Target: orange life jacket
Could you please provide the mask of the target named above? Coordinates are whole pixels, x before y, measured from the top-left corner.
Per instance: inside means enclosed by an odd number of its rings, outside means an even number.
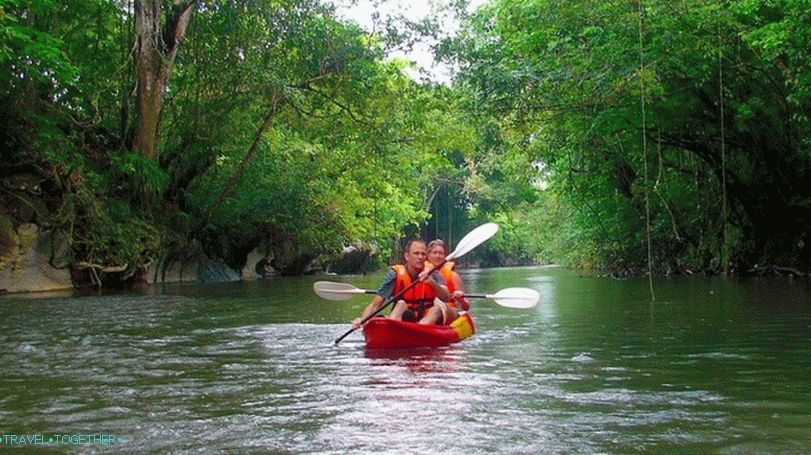
[[[420,282],[410,289],[401,297],[406,303],[409,309],[413,311],[417,318],[421,318],[427,309],[433,306],[434,299],[436,295],[432,286],[424,282]],[[392,296],[398,294],[413,282],[404,265],[393,265],[392,268],[396,275]]]
[[[445,281],[445,285],[452,297],[448,303],[447,301],[448,306],[455,308],[459,308],[466,311],[469,309],[469,305],[463,297],[453,296],[453,292],[455,291],[455,287],[453,277],[453,272],[455,268],[455,263],[452,261],[446,261],[438,271]],[[426,267],[430,267],[433,268],[433,265],[426,261]]]
[[[442,267],[437,270],[438,272],[444,279],[446,288],[447,288],[449,293],[453,293],[455,289],[453,281],[453,271],[455,266],[455,262],[450,261],[443,263]],[[426,262],[426,268],[434,269],[434,265],[429,262]]]

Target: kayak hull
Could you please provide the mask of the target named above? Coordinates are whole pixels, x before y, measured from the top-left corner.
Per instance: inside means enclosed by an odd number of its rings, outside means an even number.
[[[367,349],[402,349],[443,346],[458,342],[472,335],[476,330],[472,319],[468,313],[464,312],[449,325],[423,325],[415,323],[395,320],[383,317],[373,318],[364,325],[363,330]]]

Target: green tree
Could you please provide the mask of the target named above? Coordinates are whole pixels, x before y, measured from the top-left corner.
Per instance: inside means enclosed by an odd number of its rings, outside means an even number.
[[[655,260],[662,271],[692,269],[718,270],[722,267],[723,231],[728,228],[733,260],[738,269],[763,261],[807,267],[807,235],[809,224],[809,161],[807,127],[807,27],[807,2],[700,1],[643,2],[641,6],[620,2],[557,2],[531,0],[494,2],[469,18],[456,38],[444,44],[444,54],[463,68],[457,84],[472,95],[471,109],[488,113],[497,124],[506,149],[523,156],[525,169],[542,162],[550,187],[575,209],[570,213],[578,242],[570,248],[596,248],[588,254],[594,263],[617,269],[640,270],[644,259],[644,199],[650,196]],[[640,96],[644,98],[647,120],[643,129]],[[648,154],[642,153],[643,133],[649,143]],[[726,220],[722,215],[725,197],[728,208]]]

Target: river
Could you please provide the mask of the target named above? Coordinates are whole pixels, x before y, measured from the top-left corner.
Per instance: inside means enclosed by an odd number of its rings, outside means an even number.
[[[321,300],[311,291],[312,282],[325,277],[279,278],[247,283],[162,285],[140,294],[76,296],[6,296],[0,299],[0,453],[5,449],[81,453],[251,452],[262,453],[441,453],[446,454],[523,453],[808,453],[811,443],[811,289],[807,282],[776,279],[671,278],[655,281],[656,300],[651,302],[647,280],[601,278],[555,268],[535,267],[463,271],[468,291],[490,293],[511,286],[532,287],[542,295],[538,306],[528,310],[507,309],[481,299],[472,303],[478,333],[458,344],[440,349],[382,354],[364,350],[360,332],[335,347],[332,342],[369,300],[364,296],[341,303]],[[375,289],[382,274],[332,278]],[[20,437],[43,438],[20,445]]]

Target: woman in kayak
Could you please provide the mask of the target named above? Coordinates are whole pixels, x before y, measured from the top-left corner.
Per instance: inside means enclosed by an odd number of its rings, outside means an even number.
[[[464,285],[460,276],[455,270],[455,262],[449,261],[443,264],[438,270],[445,282],[446,287],[451,295],[451,298],[443,309],[443,324],[448,324],[457,318],[459,311],[467,311],[469,306],[463,295],[464,293]],[[443,262],[448,254],[447,250],[447,246],[443,240],[439,239],[435,239],[428,244],[427,251],[427,259],[426,270],[430,270]]]
[[[405,265],[393,265],[388,271],[379,290],[361,316],[353,321],[352,325],[357,328],[362,320],[376,312],[385,301],[391,296],[397,295],[414,281],[420,282],[408,290],[395,305],[389,317],[394,319],[423,324],[441,324],[443,320],[443,312],[434,304],[435,298],[445,301],[450,300],[451,296],[440,273],[425,271],[427,255],[427,247],[425,241],[418,239],[413,239],[407,243],[404,255]]]

